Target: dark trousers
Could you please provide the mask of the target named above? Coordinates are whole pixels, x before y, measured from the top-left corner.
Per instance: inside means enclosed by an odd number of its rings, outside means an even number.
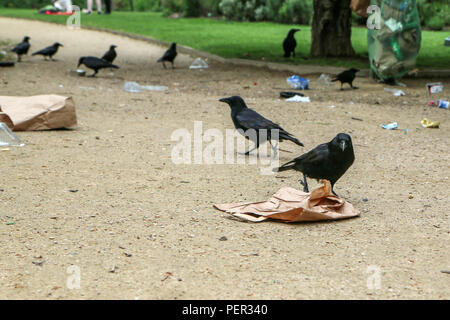
[[[111,13],[111,0],[105,0],[106,12],[107,13]]]

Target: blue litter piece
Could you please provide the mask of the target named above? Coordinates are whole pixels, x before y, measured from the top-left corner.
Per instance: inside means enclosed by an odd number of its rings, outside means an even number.
[[[294,89],[299,90],[305,90],[309,89],[309,85],[310,81],[309,79],[303,78],[297,75],[293,75],[287,79],[287,83]]]

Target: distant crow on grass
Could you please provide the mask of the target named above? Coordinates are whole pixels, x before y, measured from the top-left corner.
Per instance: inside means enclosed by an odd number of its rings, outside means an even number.
[[[286,37],[283,42],[283,46],[284,52],[285,52],[284,57],[288,58],[291,56],[291,52],[294,58],[295,56],[295,50],[297,43],[294,36],[297,31],[300,31],[300,29],[291,29]]]

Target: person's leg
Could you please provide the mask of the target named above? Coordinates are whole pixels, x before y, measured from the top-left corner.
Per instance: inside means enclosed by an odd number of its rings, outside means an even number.
[[[92,8],[93,2],[92,0],[87,0],[87,7],[88,13],[91,13],[92,12]]]
[[[105,0],[106,12],[104,13],[109,14],[111,13],[111,0]]]
[[[100,13],[102,12],[102,4],[101,0],[96,0],[97,8],[97,12]]]
[[[73,10],[72,1],[70,0],[66,0],[66,11],[69,12],[73,12]]]

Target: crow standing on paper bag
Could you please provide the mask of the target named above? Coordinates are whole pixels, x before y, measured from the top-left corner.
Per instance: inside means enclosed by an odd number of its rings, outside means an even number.
[[[321,144],[312,150],[273,170],[275,172],[281,172],[292,169],[303,173],[303,181],[299,181],[304,187],[304,192],[309,192],[307,182],[307,177],[315,179],[325,179],[330,181],[333,194],[337,195],[333,190],[334,185],[353,163],[355,158],[351,137],[348,134],[340,133],[328,143]]]
[[[289,140],[300,146],[304,146],[301,142],[277,124],[265,118],[255,111],[247,107],[247,106],[243,99],[239,96],[231,96],[233,97],[223,98],[218,101],[226,103],[231,107],[231,114],[232,120],[236,129],[241,129],[245,132],[250,129],[255,129],[256,137],[245,135],[245,138],[254,142],[256,146],[251,150],[248,151],[244,154],[248,155],[252,151],[258,148],[260,144],[268,140],[274,150],[271,140],[271,130],[279,130],[279,135],[278,139],[280,142],[284,140]],[[267,130],[267,136],[265,139],[263,133],[261,138],[258,130]]]

